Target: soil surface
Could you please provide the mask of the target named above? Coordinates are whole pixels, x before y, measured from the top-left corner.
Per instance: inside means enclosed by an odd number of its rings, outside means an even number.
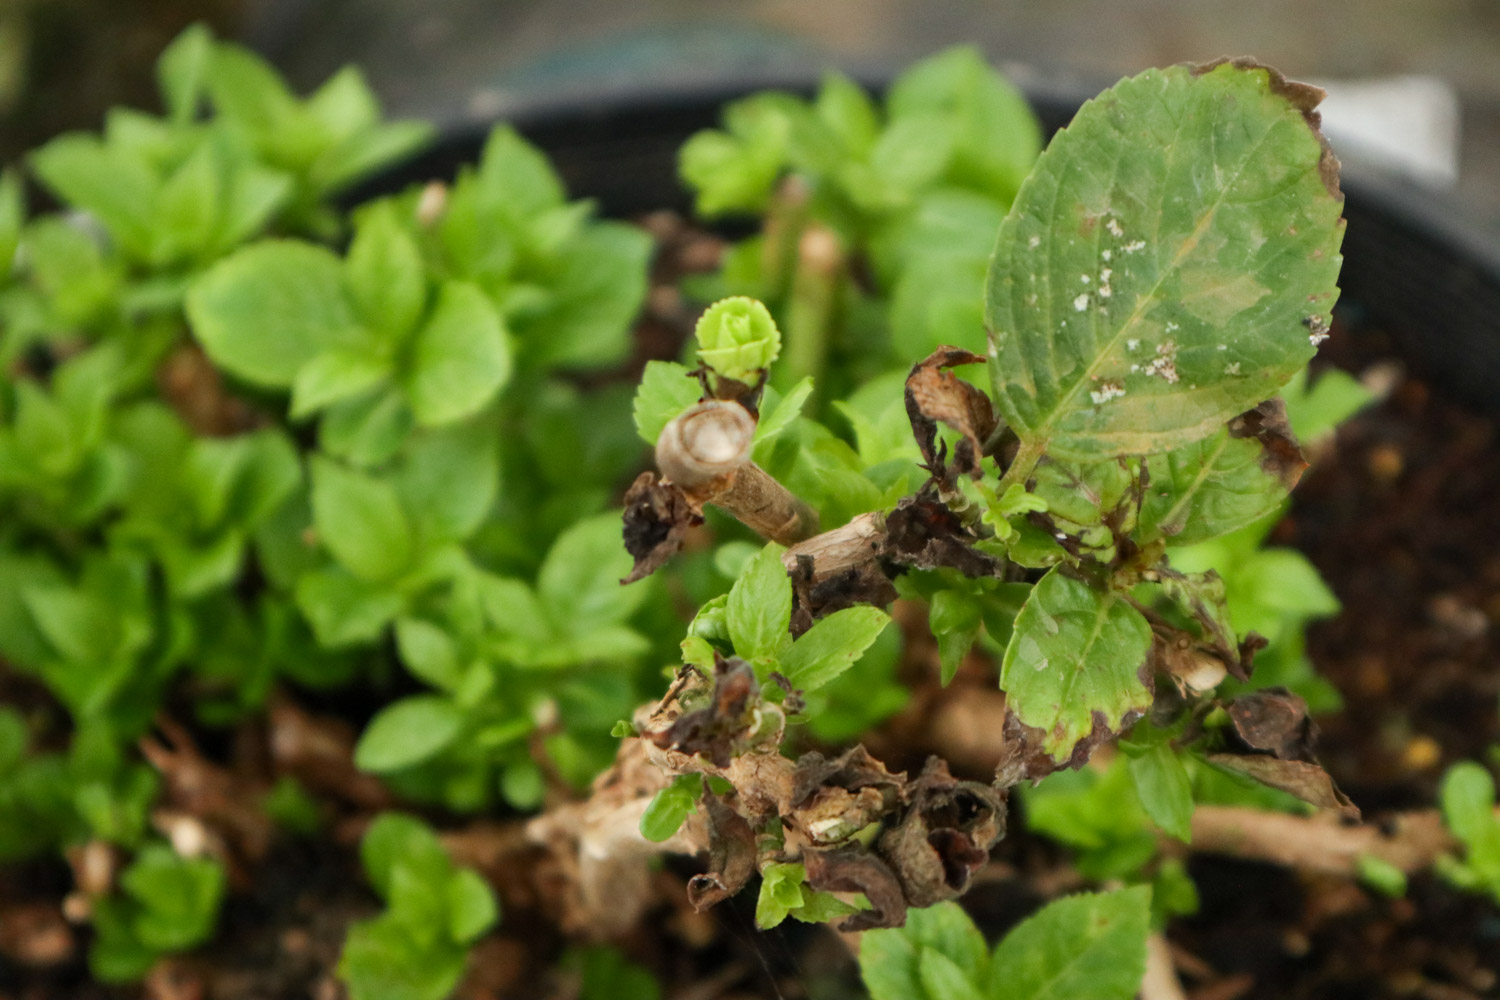
[[[1393,347],[1379,331],[1337,329],[1322,357],[1357,374],[1384,370],[1391,390],[1384,401],[1349,421],[1298,489],[1294,508],[1273,539],[1306,551],[1346,607],[1342,615],[1313,627],[1309,648],[1318,668],[1345,695],[1346,711],[1322,720],[1321,759],[1371,821],[1388,811],[1431,807],[1442,770],[1454,760],[1481,758],[1500,738],[1500,442],[1495,422],[1450,404],[1418,377],[1392,368]],[[348,758],[350,727],[325,715],[273,713],[270,721],[247,727],[233,740],[203,740],[205,746],[224,747],[216,780],[228,783],[261,781],[271,748],[291,730],[312,749],[299,779],[324,793],[328,824],[319,838],[281,841],[244,871],[212,946],[160,966],[141,987],[109,989],[89,984],[84,960],[88,931],[62,916],[73,877],[59,860],[0,870],[0,1000],[70,1000],[147,997],[157,1000],[254,1000],[296,996],[335,1000],[345,994],[332,975],[346,924],[374,913],[378,904],[361,877],[353,848],[381,793],[363,793]],[[1483,900],[1458,894],[1431,876],[1413,877],[1407,898],[1392,901],[1344,879],[1308,876],[1262,864],[1195,855],[1189,864],[1203,900],[1198,915],[1172,923],[1169,934],[1175,966],[1193,1000],[1413,997],[1438,1000],[1500,996],[1500,910]],[[823,928],[792,925],[764,935],[753,930],[753,891],[701,915],[686,906],[684,882],[696,869],[689,859],[673,859],[657,875],[660,906],[621,947],[660,977],[668,1000],[862,997],[848,942]],[[481,942],[460,996],[468,998],[573,998],[579,981],[556,967],[569,944],[549,924],[548,873],[522,843],[519,817],[497,816],[476,823],[442,816],[450,848],[500,886],[507,916],[500,931]],[[988,932],[996,937],[1052,896],[1081,886],[1061,850],[1015,824],[965,903]],[[659,215],[646,224],[667,249],[641,330],[639,358],[671,356],[688,329],[673,285],[679,273],[712,265],[714,242]],[[870,742],[894,764],[909,764],[900,741],[936,693],[930,663],[913,663],[914,705]],[[963,671],[982,727],[995,666],[973,656]],[[934,656],[929,643],[911,643],[913,661]],[[6,696],[46,697],[23,683]],[[963,747],[950,747],[961,772]]]

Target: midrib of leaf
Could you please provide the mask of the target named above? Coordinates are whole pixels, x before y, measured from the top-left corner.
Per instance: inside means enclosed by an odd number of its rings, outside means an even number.
[[[1112,594],[1106,594],[1096,613],[1091,633],[1069,677],[1065,679],[1063,689],[1064,703],[1072,698],[1076,685],[1081,682],[1089,655],[1099,639],[1106,619],[1115,599]],[[1061,712],[1061,704],[1057,711]]]
[[[1216,462],[1228,445],[1230,439],[1226,436],[1220,440],[1214,451],[1198,464],[1198,471],[1189,487],[1179,492],[1178,499],[1165,515],[1158,520],[1158,524],[1170,524],[1178,513],[1187,507],[1196,494],[1208,480]]]
[[[1059,416],[1071,412],[1073,402],[1083,387],[1091,383],[1117,346],[1141,319],[1149,306],[1153,306],[1159,301],[1158,295],[1166,279],[1176,272],[1185,256],[1195,249],[1225,199],[1280,122],[1277,116],[1244,158],[1229,182],[1221,186],[1216,197],[1192,232],[1183,242],[1167,267],[1161,270],[1156,281],[1148,293],[1139,298],[1135,307],[1124,324],[1095,350],[1095,357],[1072,386],[1051,409],[1047,419],[1036,429],[1035,438],[1044,441],[1050,440],[1052,429]],[[1163,173],[1169,178],[1172,173],[1170,166],[1175,164],[1182,123],[1180,118],[1169,151],[1169,167]],[[1169,186],[1163,183],[1152,237],[1159,241],[1162,210]],[[1095,235],[1096,255],[1100,237]],[[1214,106],[1215,120],[1218,114],[1218,102]],[[1049,293],[1049,323],[1052,298]],[[1211,139],[1216,133],[1211,127],[1210,134]],[[1050,266],[1048,277],[1050,291]]]

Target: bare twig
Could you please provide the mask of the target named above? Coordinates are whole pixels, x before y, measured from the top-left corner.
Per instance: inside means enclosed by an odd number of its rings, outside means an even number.
[[[697,404],[667,424],[658,441],[655,457],[662,474],[697,504],[711,503],[722,508],[764,537],[789,546],[818,533],[818,515],[750,459],[756,421],[737,401],[709,400]]]
[[[1401,813],[1379,824],[1346,825],[1330,812],[1308,817],[1237,807],[1202,805],[1195,809],[1192,820],[1192,850],[1272,863],[1304,871],[1356,877],[1361,856],[1373,856],[1411,874],[1431,867],[1441,855],[1458,849],[1458,844],[1446,830],[1436,809]]]
[[[1188,1000],[1178,977],[1170,946],[1164,934],[1160,932],[1154,932],[1147,937],[1146,968],[1139,995],[1140,1000]]]

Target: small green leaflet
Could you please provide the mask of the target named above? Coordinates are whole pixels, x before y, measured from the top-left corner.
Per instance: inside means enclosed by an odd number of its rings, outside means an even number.
[[[1019,614],[1003,660],[1001,686],[1007,693],[1010,708],[1021,722],[1045,732],[1043,747],[1056,760],[1067,760],[1077,742],[1092,733],[1095,713],[1101,713],[1110,729],[1118,730],[1126,716],[1146,711],[1152,703],[1151,693],[1138,675],[1152,643],[1150,627],[1138,611],[1112,592],[1100,591],[1053,568],[1036,584]]]
[[[1057,458],[1080,459],[1159,452],[1209,435],[1228,419],[1270,396],[1311,358],[1337,294],[1342,198],[1330,177],[1332,160],[1308,116],[1318,91],[1286,82],[1263,67],[1222,64],[1205,72],[1184,66],[1150,71],[1121,82],[1086,105],[1039,159],[1002,226],[988,276],[986,321],[991,341],[991,374],[999,410],[1025,442]]]
[[[668,786],[659,791],[648,805],[640,820],[640,833],[646,839],[655,843],[663,842],[674,836],[688,815],[696,810],[696,803],[703,793],[703,775],[696,773],[677,776]]]
[[[737,654],[750,661],[775,659],[792,640],[788,631],[792,606],[792,586],[780,558],[785,548],[770,542],[750,560],[730,590],[726,607],[728,632]]]

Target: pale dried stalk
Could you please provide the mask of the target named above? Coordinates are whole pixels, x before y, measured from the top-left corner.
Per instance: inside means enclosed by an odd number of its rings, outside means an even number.
[[[1140,1000],[1188,1000],[1178,977],[1170,946],[1164,934],[1160,932],[1152,932],[1147,939],[1146,968],[1139,995]]]
[[[1458,850],[1459,845],[1448,832],[1437,809],[1401,813],[1381,825],[1344,826],[1333,814],[1323,813],[1308,817],[1237,807],[1199,805],[1192,814],[1192,850],[1277,864],[1302,871],[1357,877],[1359,857],[1370,855],[1411,874],[1431,867],[1441,855]]]
[[[818,515],[751,460],[756,420],[738,402],[710,400],[695,405],[666,425],[657,443],[656,460],[661,473],[697,504],[709,503],[718,506],[767,539],[789,546],[818,533]]]

